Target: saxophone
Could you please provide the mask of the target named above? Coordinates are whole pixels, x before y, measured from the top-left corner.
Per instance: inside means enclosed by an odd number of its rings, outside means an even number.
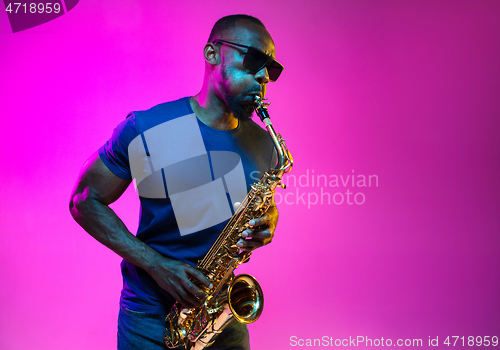
[[[197,263],[196,268],[202,272],[211,283],[211,288],[200,286],[207,293],[207,297],[202,305],[188,309],[183,309],[179,302],[175,303],[170,312],[166,317],[166,327],[163,337],[164,341],[168,348],[176,348],[182,346],[187,350],[199,350],[211,345],[216,337],[233,318],[244,324],[256,322],[262,312],[264,302],[262,289],[255,278],[247,274],[234,275],[233,271],[241,264],[250,258],[251,252],[241,252],[235,244],[242,238],[241,233],[247,228],[249,220],[261,217],[273,203],[274,192],[276,187],[286,188],[281,182],[282,175],[292,169],[293,159],[280,135],[276,133],[271,123],[267,109],[267,105],[262,98],[256,96],[254,101],[256,113],[265,125],[272,139],[277,151],[278,159],[276,167],[267,171],[258,182],[252,185],[251,189],[209,251],[202,260]]]

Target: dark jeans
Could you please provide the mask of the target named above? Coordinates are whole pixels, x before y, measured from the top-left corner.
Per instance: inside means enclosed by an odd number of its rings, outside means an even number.
[[[125,308],[120,308],[118,320],[118,350],[165,350],[167,348],[163,341],[163,333],[165,329],[165,315],[150,314],[132,311]],[[248,329],[247,326],[233,319],[221,334],[217,336],[215,342],[206,350],[231,350],[235,349],[242,350],[250,350]]]

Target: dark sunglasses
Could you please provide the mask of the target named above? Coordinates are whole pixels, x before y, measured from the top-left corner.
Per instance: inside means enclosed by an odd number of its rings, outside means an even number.
[[[235,43],[220,39],[216,39],[211,42],[214,44],[220,43],[237,48],[243,48],[247,49],[243,61],[243,66],[251,72],[255,74],[263,68],[266,67],[269,75],[269,80],[273,82],[277,80],[284,68],[284,67],[270,56],[265,54],[258,50],[249,46]]]

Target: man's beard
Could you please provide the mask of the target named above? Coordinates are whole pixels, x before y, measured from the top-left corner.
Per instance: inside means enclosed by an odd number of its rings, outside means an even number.
[[[225,101],[233,115],[241,121],[248,120],[252,117],[254,109],[253,104],[242,104],[242,99],[240,96],[234,97],[228,94]]]
[[[226,84],[227,80],[228,82],[227,76],[226,67],[224,66],[222,70],[222,76],[224,83],[224,101],[233,115],[237,118],[242,121],[249,120],[252,116],[254,109],[253,103],[249,104],[244,102],[244,98],[248,96],[243,93],[237,96],[232,96],[229,91],[229,89]]]

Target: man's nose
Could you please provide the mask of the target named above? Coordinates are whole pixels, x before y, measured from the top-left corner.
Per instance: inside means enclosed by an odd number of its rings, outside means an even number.
[[[267,67],[263,67],[262,69],[258,71],[255,75],[255,78],[259,84],[267,84],[269,81],[269,76],[268,72]]]

